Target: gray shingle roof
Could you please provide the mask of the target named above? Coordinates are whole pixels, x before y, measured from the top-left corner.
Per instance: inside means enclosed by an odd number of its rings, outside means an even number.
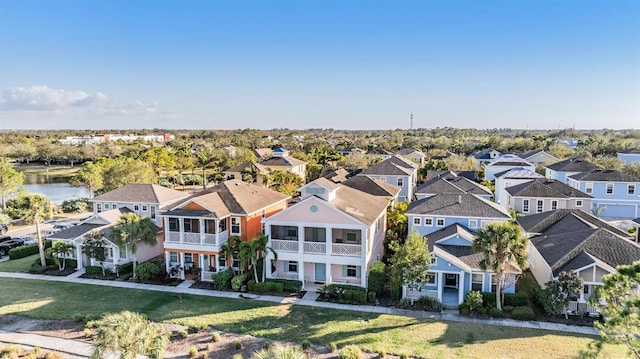
[[[544,176],[525,168],[519,167],[515,167],[517,168],[512,168],[495,174],[494,176],[497,178],[507,178],[520,179],[533,178],[531,179],[538,178],[544,178]]]
[[[188,197],[189,193],[179,191],[153,184],[128,184],[126,185],[90,199],[91,202],[102,202],[141,203],[159,204],[169,202],[176,201],[180,199]]]
[[[509,219],[511,218],[507,210],[495,203],[480,198],[471,194],[452,194],[443,193],[412,202],[407,209],[406,214],[424,214],[448,216],[458,216],[476,218],[500,218]]]
[[[562,172],[582,172],[591,170],[599,168],[597,166],[585,160],[576,158],[571,158],[566,160],[555,163],[546,167],[552,170]]]
[[[342,183],[344,185],[361,191],[375,196],[384,197],[394,197],[401,191],[400,187],[395,186],[385,182],[376,180],[366,175],[356,176],[350,178]]]
[[[432,179],[419,186],[416,191],[417,194],[455,193],[459,194],[469,193],[484,196],[493,194],[490,189],[466,178],[458,176],[454,174],[449,174]]]
[[[480,268],[479,264],[484,258],[482,253],[474,251],[471,246],[464,246],[448,245],[434,244],[439,248],[456,257],[469,266],[476,269]]]
[[[593,197],[557,180],[542,178],[541,178],[506,188],[506,191],[511,195],[515,197],[525,197],[548,198],[591,198]]]
[[[473,237],[472,232],[466,227],[456,223],[439,230],[431,233],[427,235],[429,243],[430,251],[432,248],[434,243],[442,239],[449,237],[453,235],[458,234],[462,236],[469,236]]]
[[[291,166],[291,167],[303,164],[305,163],[304,161],[291,157],[281,156],[283,157],[272,157],[264,160],[259,163],[260,165],[268,167],[271,166]]]
[[[592,169],[594,170],[587,171],[570,176],[569,178],[582,181],[595,181],[628,182],[635,182],[640,181],[640,179],[636,178],[632,176],[616,170],[610,169]]]
[[[51,239],[74,239],[84,235],[85,234],[104,226],[105,225],[83,223],[63,230],[59,232],[47,237]]]
[[[593,228],[604,228],[620,236],[628,237],[627,233],[611,225],[588,213],[578,209],[559,209],[521,217],[516,219],[517,223],[522,227],[525,232],[532,233],[542,233],[551,230],[552,227],[558,225],[558,231],[562,231],[565,222],[560,223],[565,217],[570,216],[581,223],[586,227]],[[577,222],[570,222],[575,226]]]
[[[388,160],[392,159],[390,158],[386,160],[365,169],[357,175],[375,175],[398,176],[409,176],[413,174],[413,170],[403,166],[397,164]]]

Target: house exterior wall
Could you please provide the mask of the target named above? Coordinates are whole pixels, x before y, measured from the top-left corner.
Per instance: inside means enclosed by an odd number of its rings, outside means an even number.
[[[524,178],[520,179],[508,178],[509,179],[501,178],[495,178],[494,202],[495,202],[508,209],[509,207],[509,194],[505,189],[514,186],[531,181],[535,178]]]
[[[508,208],[512,208],[518,212],[528,214],[538,213],[553,210],[552,205],[553,200],[557,202],[557,207],[554,209],[580,209],[584,211],[590,211],[591,207],[591,198],[547,198],[525,197],[514,197],[508,194]],[[543,207],[541,211],[538,211],[538,202],[539,200],[543,202]],[[525,211],[524,201],[529,200],[529,207],[527,211]]]
[[[122,208],[127,208],[133,212],[137,213],[142,216],[151,218],[157,226],[162,227],[163,222],[159,213],[163,204],[153,203],[132,203],[116,201],[102,201],[100,202],[93,202],[93,214],[95,214],[113,209]]]
[[[635,163],[640,163],[640,154],[632,153],[617,153],[617,158],[621,160],[626,164]]]
[[[537,166],[542,165],[555,163],[561,160],[545,152],[539,152],[525,159],[526,160],[532,163]]]
[[[412,201],[413,199],[415,188],[415,176],[397,176],[375,175],[366,175],[368,176],[395,186],[400,187],[400,191],[397,196],[399,202],[403,202]],[[398,180],[400,177],[402,180],[402,186],[398,186]]]
[[[593,197],[590,208],[584,209],[587,211],[607,206],[598,215],[602,217],[627,218],[631,219],[640,217],[640,182],[615,182],[593,181],[581,181],[569,179],[569,185]],[[607,193],[607,186],[611,185],[614,193]],[[587,188],[591,188],[590,192]]]
[[[409,232],[415,230],[422,236],[424,236],[453,224],[460,224],[473,230],[491,222],[504,222],[508,220],[504,218],[469,217],[438,216],[436,215],[425,215],[407,214],[408,220]],[[414,218],[420,218],[420,225],[414,224]],[[431,225],[425,225],[425,219],[431,219]],[[438,219],[444,220],[443,225],[438,225]],[[473,226],[473,221],[476,221],[476,226]]]
[[[534,245],[530,244],[528,249],[528,253],[529,269],[532,273],[538,284],[543,288],[545,288],[547,282],[553,279],[553,274],[551,269],[548,264],[537,250]]]
[[[551,169],[547,168],[545,168],[545,177],[549,179],[554,179],[566,184],[568,184],[568,177],[572,176],[581,172],[571,172],[555,171]]]

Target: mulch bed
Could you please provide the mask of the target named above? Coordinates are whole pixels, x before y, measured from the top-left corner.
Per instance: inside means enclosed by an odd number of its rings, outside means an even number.
[[[67,276],[77,271],[76,270],[75,268],[65,268],[65,269],[61,271],[57,268],[53,269],[50,269],[45,272],[38,274],[41,274],[53,276]]]
[[[291,297],[303,298],[307,291],[302,291],[298,293],[285,292],[279,293],[264,293],[242,292],[243,293],[258,295],[266,295],[284,297],[282,298]],[[191,285],[190,288],[198,289],[215,290],[219,290],[214,288],[213,283],[209,282],[205,282],[199,281],[201,282],[196,282]],[[232,292],[236,292],[231,290],[221,290],[223,291]]]

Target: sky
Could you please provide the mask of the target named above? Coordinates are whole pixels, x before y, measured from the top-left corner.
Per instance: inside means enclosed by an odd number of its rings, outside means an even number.
[[[388,1],[358,0],[315,1],[297,0],[171,1],[159,0],[0,0],[0,129],[187,129],[288,128],[383,129],[410,128],[410,116],[413,112],[413,128],[457,127],[473,128],[559,129],[640,128],[640,0],[442,0]]]

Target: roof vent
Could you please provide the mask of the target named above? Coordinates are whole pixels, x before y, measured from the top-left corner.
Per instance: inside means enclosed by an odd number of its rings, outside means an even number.
[[[459,204],[462,203],[462,196],[460,195],[458,195],[458,202]]]

